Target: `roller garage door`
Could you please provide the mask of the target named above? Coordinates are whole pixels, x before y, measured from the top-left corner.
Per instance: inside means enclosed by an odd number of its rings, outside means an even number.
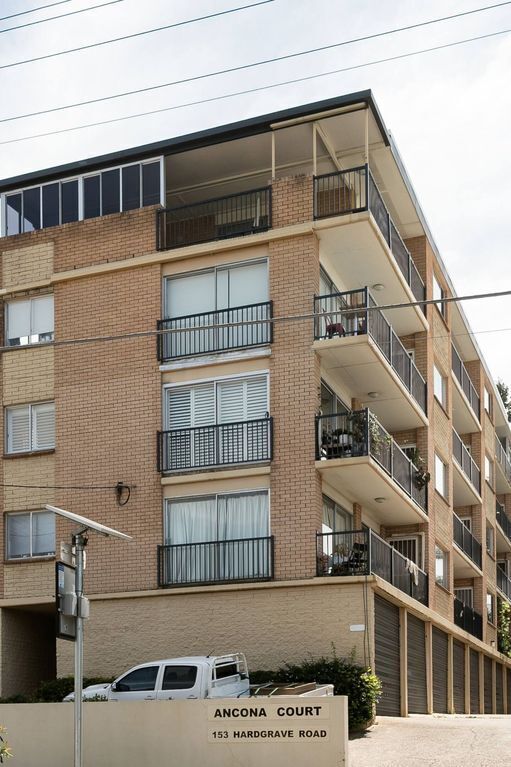
[[[426,668],[425,625],[423,621],[408,613],[407,620],[408,674],[408,709],[409,713],[427,713]]]
[[[380,597],[375,596],[375,670],[382,683],[382,695],[377,707],[377,715],[400,716],[400,642],[399,619],[399,609]]]
[[[447,679],[448,657],[448,638],[446,633],[433,626],[432,646],[433,662],[433,710],[437,713],[447,713]]]
[[[502,675],[503,669],[502,665],[496,662],[496,714],[504,714],[503,684],[503,679]]]
[[[492,701],[493,682],[492,675],[492,659],[485,655],[484,660],[484,714],[491,714],[493,710]]]
[[[471,649],[470,652],[470,714],[480,714],[479,697],[479,653]]]
[[[465,645],[455,640],[453,643],[453,697],[455,713],[460,714],[465,713]]]

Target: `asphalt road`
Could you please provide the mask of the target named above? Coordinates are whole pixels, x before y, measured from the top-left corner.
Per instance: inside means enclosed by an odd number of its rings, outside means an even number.
[[[380,717],[372,728],[364,734],[349,740],[349,767],[511,767],[511,715],[461,716],[434,715],[430,716],[412,715],[407,718]]]

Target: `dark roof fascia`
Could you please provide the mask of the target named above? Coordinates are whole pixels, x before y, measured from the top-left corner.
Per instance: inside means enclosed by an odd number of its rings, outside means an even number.
[[[169,139],[53,167],[8,178],[0,181],[0,192],[6,192],[20,187],[44,183],[61,178],[95,171],[108,166],[144,159],[160,155],[168,155],[268,132],[274,123],[306,117],[313,114],[365,102],[370,109],[381,133],[386,145],[390,146],[390,138],[378,108],[370,90],[366,90],[283,110],[233,123]]]

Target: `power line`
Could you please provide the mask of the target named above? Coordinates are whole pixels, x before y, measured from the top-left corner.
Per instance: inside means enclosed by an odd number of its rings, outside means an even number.
[[[28,10],[23,11],[8,15],[4,17],[0,17],[0,22],[6,20],[35,12],[41,10],[59,5],[65,4],[71,2],[71,0],[60,0],[59,2],[55,2],[51,3]]]
[[[275,2],[275,0],[257,0],[259,1],[247,5],[221,11],[195,18],[127,35],[74,48],[43,55],[29,59],[13,62],[8,64],[0,65],[0,70],[16,67],[18,66],[49,59],[110,44],[140,37],[157,32],[175,28],[202,21],[223,16],[229,14],[259,6]]]
[[[56,135],[72,132],[88,128],[106,125],[180,109],[219,101],[239,96],[260,92],[287,85],[295,84],[341,73],[408,58],[477,41],[495,37],[510,33],[511,29],[506,29],[486,34],[420,50],[350,66],[280,82],[229,93],[218,96],[193,101],[169,107],[162,108],[80,125],[67,128],[0,141],[0,146]]]
[[[59,106],[47,109],[0,119],[0,123],[12,121],[51,113],[140,94],[154,91],[204,79],[257,67],[344,46],[426,26],[493,9],[505,5],[511,4],[511,0],[496,5],[488,6],[461,13],[434,19],[361,37],[343,41],[333,44],[262,60],[248,64],[199,75],[133,90]]]
[[[13,27],[0,30],[0,34],[29,27],[50,21],[72,16],[107,6],[116,4],[125,1],[123,0],[107,0],[109,1],[93,6],[77,10],[62,14],[56,16],[30,22]]]

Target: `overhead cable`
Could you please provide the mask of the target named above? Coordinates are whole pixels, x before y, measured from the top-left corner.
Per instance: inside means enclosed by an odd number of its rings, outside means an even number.
[[[59,5],[65,4],[71,2],[71,0],[60,0],[57,2],[55,2],[27,10],[8,15],[0,18],[0,22],[6,20],[35,12],[41,10]]]
[[[9,28],[0,29],[0,34],[26,28],[47,22],[68,17],[109,6],[123,2],[126,0],[109,0],[97,5],[77,10],[51,17],[30,22]]]

